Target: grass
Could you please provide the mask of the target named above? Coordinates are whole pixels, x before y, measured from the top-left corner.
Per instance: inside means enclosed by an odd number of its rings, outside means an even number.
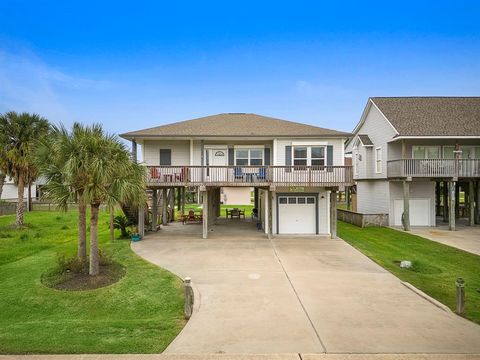
[[[225,209],[239,208],[240,209],[245,210],[245,216],[246,218],[251,217],[252,210],[254,206],[255,205],[221,205],[221,211],[220,213],[221,217],[225,217]],[[187,214],[189,210],[200,211],[202,210],[202,205],[200,204],[186,204],[185,207],[185,211]]]
[[[22,230],[14,230],[11,226],[15,216],[0,216],[0,353],[7,354],[40,353],[157,353],[163,351],[184,326],[182,285],[180,279],[170,273],[144,261],[132,252],[126,239],[109,242],[108,227],[108,214],[102,212],[99,224],[99,239],[101,249],[126,268],[126,274],[119,282],[100,289],[85,291],[62,291],[49,288],[41,283],[41,276],[55,265],[58,254],[74,255],[76,248],[76,215],[74,211],[66,213],[38,211],[26,214],[26,222],[30,225]]]
[[[480,256],[476,255],[411,234],[393,229],[378,227],[360,228],[350,224],[339,222],[338,227],[338,235],[343,239],[402,280],[410,283],[414,286],[446,305],[455,312],[456,306],[456,293],[455,280],[461,276],[466,282],[466,310],[465,317],[480,324],[480,293],[476,290],[480,288]],[[414,263],[411,269],[401,269],[398,264],[399,260],[410,260]]]

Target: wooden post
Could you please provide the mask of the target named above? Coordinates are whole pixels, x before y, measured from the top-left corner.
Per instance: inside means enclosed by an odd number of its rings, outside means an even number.
[[[476,208],[475,206],[476,212],[476,224],[480,224],[480,181],[477,181],[476,192]]]
[[[441,209],[441,182],[437,181],[435,183],[435,219],[437,215],[440,215]]]
[[[167,188],[163,188],[162,191],[162,225],[166,226],[168,223],[168,199]]]
[[[443,220],[444,222],[448,222],[449,221],[448,214],[448,182],[444,181],[443,184]]]
[[[270,196],[270,192],[269,190],[265,190],[265,233],[266,233],[268,238],[270,239],[271,238],[271,234],[269,221],[270,217],[269,215],[270,209],[270,204],[269,200]]]
[[[158,217],[158,191],[157,189],[153,189],[152,192],[152,231],[157,231]]]
[[[187,188],[183,187],[181,189],[181,199],[182,197],[181,206],[181,211],[185,216],[185,210],[186,194],[186,189]]]
[[[135,140],[133,140],[131,141],[132,151],[131,153],[132,157],[132,161],[137,162],[137,144]]]
[[[171,211],[171,217],[170,222],[176,221],[175,220],[175,188],[170,188],[169,201],[169,203]]]
[[[350,194],[350,186],[346,186],[345,189],[345,194],[346,200],[347,210],[351,210],[351,202],[350,197],[351,199]]]
[[[145,210],[144,205],[140,205],[138,208],[138,232],[141,238],[143,238],[145,234]]]
[[[267,194],[268,212],[267,212],[268,232],[268,238],[271,239],[272,235],[272,229],[273,225],[272,216],[272,197],[273,193],[270,191],[268,191]]]
[[[254,209],[255,207],[258,211],[258,197],[259,193],[258,192],[259,190],[256,186],[254,189]]]
[[[455,212],[456,214],[455,207],[456,201],[455,197],[456,193],[456,182],[454,181],[450,181],[449,184],[449,230],[454,231],[455,229]]]
[[[460,218],[460,195],[459,197],[460,191],[460,186],[458,182],[456,182],[455,191],[455,218]]]
[[[404,209],[402,217],[402,221],[404,229],[404,231],[410,231],[410,217],[409,198],[410,194],[409,187],[409,182],[407,181],[403,181],[403,191]]]
[[[208,237],[208,215],[209,217],[208,208],[209,204],[208,199],[208,190],[202,192],[203,212],[203,239],[207,239]]]
[[[330,195],[330,228],[331,238],[333,239],[337,237],[337,194],[336,190],[331,190]]]
[[[473,181],[469,181],[469,192],[468,190],[469,196],[468,195],[469,203],[468,201],[469,207],[469,224],[470,226],[474,226],[475,224],[475,204],[474,187],[474,183]]]

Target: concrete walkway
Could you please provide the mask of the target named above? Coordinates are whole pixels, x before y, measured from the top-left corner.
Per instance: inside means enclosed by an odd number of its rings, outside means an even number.
[[[449,231],[447,224],[435,227],[418,227],[412,228],[411,233],[424,237],[428,239],[454,247],[480,256],[480,226],[472,226],[458,225],[456,231]]]
[[[333,240],[322,237],[278,237],[270,241],[254,230],[253,225],[233,221],[216,227],[208,240],[200,239],[201,227],[196,225],[172,225],[132,245],[133,250],[142,257],[183,277],[190,275],[198,292],[196,311],[184,329],[166,350],[166,354],[211,354],[215,353],[244,354],[386,353],[480,353],[480,327],[434,305],[405,286],[395,277],[341,240]]]

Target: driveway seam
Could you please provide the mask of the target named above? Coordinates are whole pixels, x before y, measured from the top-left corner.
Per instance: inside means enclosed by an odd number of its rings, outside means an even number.
[[[302,309],[306,316],[311,326],[325,353],[327,353],[327,349],[318,332],[304,305],[298,294],[298,293],[293,284],[285,268],[281,259],[278,254],[277,250],[273,241],[273,239],[270,239],[270,243],[272,247],[274,254],[282,269],[294,293],[302,308]],[[299,353],[300,359],[301,357]]]

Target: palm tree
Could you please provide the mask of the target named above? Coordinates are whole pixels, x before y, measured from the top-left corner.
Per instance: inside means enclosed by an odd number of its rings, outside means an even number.
[[[5,174],[13,179],[18,188],[18,194],[15,226],[20,227],[24,226],[24,189],[26,185],[31,185],[38,175],[37,167],[34,162],[34,156],[39,139],[45,138],[50,130],[50,126],[47,120],[36,114],[22,113],[10,112],[0,115],[0,137],[5,138],[6,140],[3,163],[2,167]]]
[[[55,127],[51,141],[44,141],[38,152],[37,162],[46,181],[45,189],[46,195],[55,201],[60,208],[66,208],[69,201],[78,200],[79,204],[79,238],[78,255],[80,259],[86,259],[86,205],[89,204],[91,209],[90,226],[90,258],[89,273],[94,276],[99,274],[98,231],[98,217],[101,204],[107,204],[110,208],[119,203],[129,203],[133,205],[144,203],[146,197],[145,192],[145,172],[143,167],[133,162],[125,146],[114,136],[105,133],[100,125],[86,126],[75,123],[71,132],[62,127]]]
[[[69,202],[78,202],[79,211],[78,220],[78,247],[77,256],[82,262],[87,260],[86,241],[86,232],[87,228],[86,219],[86,211],[87,207],[83,197],[84,188],[88,175],[88,170],[87,165],[90,160],[90,155],[85,150],[84,143],[90,134],[90,130],[81,124],[75,123],[70,133],[64,126],[54,126],[51,136],[43,141],[37,152],[36,161],[42,175],[46,181],[44,188],[45,196],[55,202],[61,210],[66,210]]]
[[[85,139],[85,152],[89,154],[88,175],[83,194],[86,202],[90,204],[91,213],[90,222],[90,254],[89,275],[99,275],[98,230],[98,218],[100,206],[105,203],[109,208],[120,203],[129,203],[133,205],[144,203],[146,198],[145,189],[145,168],[132,161],[125,145],[120,142],[116,136],[107,134],[103,130],[100,125],[93,125],[90,129],[90,136]]]

